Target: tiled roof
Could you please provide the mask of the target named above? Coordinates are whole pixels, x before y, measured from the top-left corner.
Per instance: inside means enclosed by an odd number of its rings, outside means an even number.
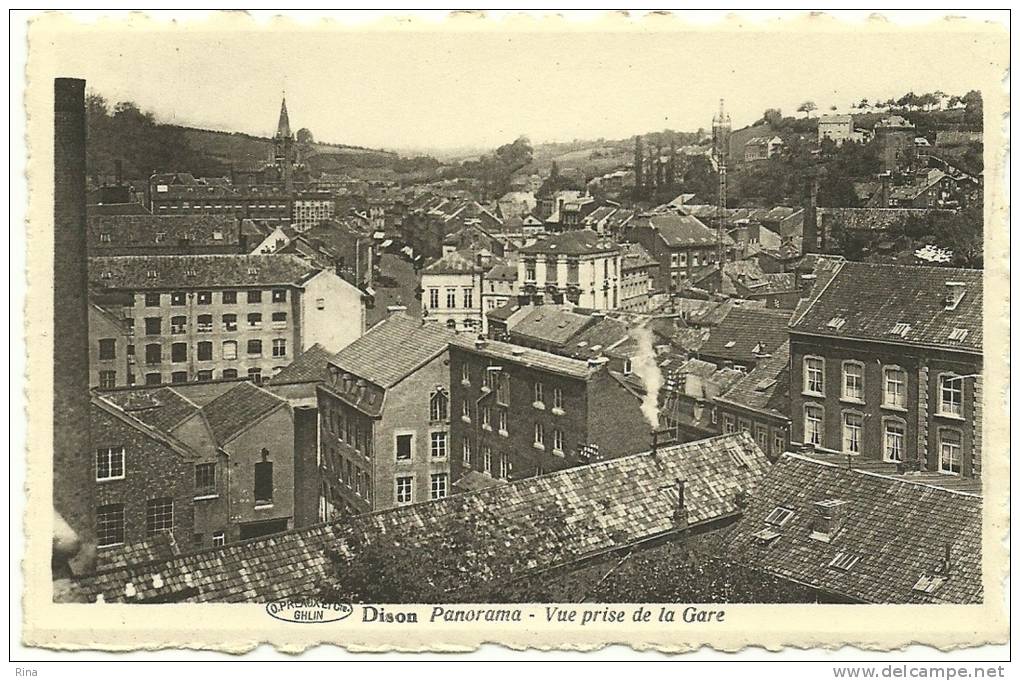
[[[584,328],[570,338],[564,347],[564,352],[573,357],[586,359],[604,354],[612,356],[625,357],[634,357],[638,352],[637,342],[630,335],[630,328],[621,321],[607,317],[597,317],[594,323]]]
[[[122,216],[131,215],[140,216],[151,215],[151,213],[146,207],[139,203],[131,202],[125,203],[105,203],[91,204],[87,206],[87,215],[90,220],[94,216]]]
[[[621,269],[624,271],[657,265],[658,263],[641,244],[635,243],[624,243],[620,245],[623,254]]]
[[[88,242],[90,248],[100,250],[108,248],[137,248],[140,252],[147,248],[171,247],[236,246],[239,242],[239,222],[233,215],[195,215],[161,216],[138,214],[98,215],[89,215],[88,224]]]
[[[218,288],[283,285],[299,285],[319,271],[299,258],[289,255],[274,254],[270,255],[193,255],[93,257],[89,259],[89,281],[100,287],[124,290],[146,290],[191,289],[203,287]]]
[[[741,519],[724,539],[723,548],[727,557],[752,567],[856,600],[877,603],[980,603],[983,596],[981,564],[981,498],[813,460],[796,454],[785,454],[775,463],[753,496]],[[817,502],[840,500],[846,520],[828,542],[811,537],[817,527]],[[765,519],[779,507],[794,513],[783,525],[769,524]],[[948,549],[949,573],[940,567]],[[930,584],[934,586],[928,594],[920,588]]]
[[[650,227],[658,232],[659,236],[668,247],[710,246],[718,243],[717,231],[710,228],[697,218],[691,215],[664,214],[649,216],[645,219]],[[723,233],[722,238],[724,244],[734,244],[732,238]]]
[[[575,359],[556,354],[514,344],[491,340],[484,341],[480,344],[465,336],[455,336],[451,341],[451,345],[494,359],[513,362],[520,365],[578,378],[585,379],[598,368],[590,365],[587,361]]]
[[[817,218],[821,224],[828,219],[840,224],[844,229],[859,230],[887,230],[911,217],[923,217],[935,213],[947,214],[953,212],[948,210],[925,208],[817,208]]]
[[[723,320],[710,331],[709,337],[698,353],[704,356],[718,357],[735,361],[756,361],[755,347],[759,347],[759,354],[772,353],[788,340],[788,331],[787,326],[792,312],[788,310],[754,309],[742,306],[732,308]]]
[[[515,281],[517,276],[517,266],[513,263],[500,260],[491,266],[489,270],[485,273],[485,280],[504,281]]]
[[[470,251],[452,251],[426,267],[421,274],[428,275],[463,274],[481,273],[486,269],[475,261],[474,254]]]
[[[514,300],[510,300],[499,307],[486,311],[486,318],[490,320],[506,321],[517,312],[521,310],[521,305]]]
[[[425,324],[405,314],[399,313],[392,315],[367,331],[364,335],[333,356],[329,363],[385,389],[391,387],[428,361],[441,354],[456,335],[441,325]]]
[[[134,390],[116,390],[100,393],[100,397],[120,408],[123,412],[149,426],[163,432],[168,432],[187,418],[199,410],[199,406],[170,387],[160,387],[158,388],[141,388]]]
[[[325,380],[328,376],[327,365],[333,355],[317,342],[297,356],[294,361],[269,379],[268,383],[274,386],[299,383],[315,383]]]
[[[224,445],[246,430],[252,425],[276,409],[286,406],[286,401],[249,382],[245,381],[238,384],[204,406],[202,410],[218,444]]]
[[[692,527],[738,514],[745,499],[751,496],[767,470],[767,460],[747,433],[739,433],[659,449],[656,455],[647,453],[613,459],[441,499],[348,518],[334,524],[323,525],[87,576],[78,581],[77,590],[85,600],[124,601],[266,602],[282,598],[315,594],[318,581],[332,569],[325,548],[349,552],[353,536],[368,541],[385,532],[427,555],[433,546],[447,539],[450,525],[467,520],[474,524],[474,541],[464,549],[486,556],[506,554],[492,547],[493,541],[504,541],[508,533],[532,549],[514,570],[535,571],[583,559],[675,531],[678,505],[677,480],[685,481],[686,520]]]
[[[983,288],[982,270],[846,262],[812,303],[791,324],[791,331],[838,337],[929,346],[981,353]],[[963,296],[954,307],[947,303],[947,295],[952,295],[951,288]]]
[[[96,552],[96,571],[98,572],[145,563],[171,559],[179,554],[180,550],[172,533],[167,532],[157,534],[148,539],[115,547],[101,549]]]
[[[551,305],[539,305],[517,320],[508,329],[512,336],[517,335],[549,343],[560,345],[565,343],[580,331],[595,321],[592,316],[580,314]]]
[[[519,249],[520,254],[547,254],[586,255],[600,253],[613,253],[619,251],[619,246],[611,239],[601,236],[591,230],[575,230],[547,236]]]
[[[789,411],[789,343],[787,340],[771,356],[758,362],[753,370],[738,381],[726,392],[719,399],[745,408],[768,413],[774,416],[788,417]]]

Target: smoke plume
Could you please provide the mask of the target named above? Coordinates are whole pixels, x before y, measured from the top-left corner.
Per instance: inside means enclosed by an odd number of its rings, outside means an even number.
[[[659,429],[659,393],[663,383],[662,375],[656,363],[652,333],[645,322],[633,329],[632,334],[638,345],[638,353],[632,360],[632,369],[642,380],[646,389],[646,393],[642,401],[641,408],[643,415],[653,430]]]

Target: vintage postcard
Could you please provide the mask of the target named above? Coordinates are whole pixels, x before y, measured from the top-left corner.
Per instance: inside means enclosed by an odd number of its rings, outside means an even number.
[[[589,650],[615,643],[663,651],[857,647],[882,652],[917,643],[944,650],[1008,641],[1008,506],[1008,18],[807,14],[718,15],[656,13],[336,16],[38,13],[27,27],[28,225],[11,224],[15,247],[27,247],[28,433],[22,644],[65,651],[188,648],[243,652],[263,643],[296,653],[325,642],[353,650],[470,651],[487,642],[518,649]]]

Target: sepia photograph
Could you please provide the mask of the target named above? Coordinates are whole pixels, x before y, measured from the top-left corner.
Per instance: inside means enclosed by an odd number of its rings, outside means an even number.
[[[243,652],[259,642],[423,651],[488,642],[547,649],[636,642],[661,650],[832,645],[961,647],[1008,641],[1009,419],[1008,22],[962,18],[912,22],[775,12],[768,19],[691,22],[667,14],[509,17],[457,12],[430,22],[391,13],[363,23],[230,12],[188,16],[159,12],[131,15],[36,13],[28,21],[26,93],[29,211],[18,248],[27,248],[26,348],[28,403],[24,645],[61,649],[205,648]]]

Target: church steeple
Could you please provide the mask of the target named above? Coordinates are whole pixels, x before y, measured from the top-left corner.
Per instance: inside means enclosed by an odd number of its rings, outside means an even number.
[[[290,138],[292,135],[290,127],[285,95],[283,96],[276,137],[279,138]]]

